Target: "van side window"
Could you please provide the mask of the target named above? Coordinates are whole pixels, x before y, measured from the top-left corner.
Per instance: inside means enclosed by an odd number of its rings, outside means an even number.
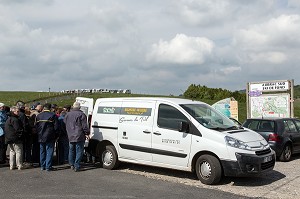
[[[157,125],[161,128],[165,128],[174,130],[178,130],[179,128],[179,123],[182,121],[188,122],[188,120],[180,111],[173,107],[169,105],[164,104],[160,104],[159,107],[158,114],[158,118]]]

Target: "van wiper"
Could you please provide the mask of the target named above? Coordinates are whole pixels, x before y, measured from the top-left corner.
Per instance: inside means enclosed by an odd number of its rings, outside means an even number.
[[[237,130],[239,128],[236,126],[233,126],[226,128],[226,130]]]
[[[226,130],[232,130],[245,129],[241,126],[233,126],[226,128]]]
[[[216,127],[214,127],[212,128],[209,129],[220,131],[223,131],[228,130],[226,128]]]

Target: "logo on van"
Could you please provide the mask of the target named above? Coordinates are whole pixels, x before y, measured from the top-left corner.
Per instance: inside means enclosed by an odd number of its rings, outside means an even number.
[[[119,114],[120,112],[120,107],[98,107],[98,109],[97,113],[104,114]]]
[[[109,108],[103,108],[103,113],[114,113],[115,112],[115,108],[113,107]]]

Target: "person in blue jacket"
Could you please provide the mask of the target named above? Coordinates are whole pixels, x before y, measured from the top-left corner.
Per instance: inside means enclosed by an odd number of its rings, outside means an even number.
[[[0,164],[2,164],[6,163],[6,155],[5,138],[5,132],[4,134],[5,127],[5,123],[7,119],[7,115],[5,109],[5,105],[2,103],[0,103]]]
[[[40,144],[40,160],[41,170],[45,170],[50,171],[56,170],[52,167],[52,162],[54,150],[55,141],[58,136],[58,119],[55,113],[50,111],[51,107],[51,104],[46,103],[42,112],[36,116],[36,129],[38,136],[38,140]]]

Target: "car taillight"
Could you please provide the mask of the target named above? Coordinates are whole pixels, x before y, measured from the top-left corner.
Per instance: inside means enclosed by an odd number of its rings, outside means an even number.
[[[268,141],[280,142],[281,141],[279,136],[278,135],[278,134],[273,133],[269,135],[269,137]]]

